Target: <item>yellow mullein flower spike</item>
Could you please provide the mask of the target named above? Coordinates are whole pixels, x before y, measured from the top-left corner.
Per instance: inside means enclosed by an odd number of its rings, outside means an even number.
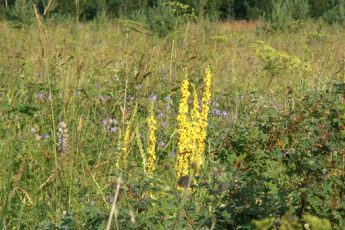
[[[123,139],[121,155],[119,155],[116,163],[116,167],[118,170],[122,169],[126,169],[128,164],[128,160],[129,148],[131,131],[133,122],[136,115],[136,108],[135,110],[130,121],[128,123],[126,127]]]
[[[190,95],[189,88],[189,82],[187,79],[182,82],[181,91],[181,97],[179,107],[179,113],[177,118],[178,122],[178,136],[179,134],[178,143],[179,150],[177,157],[176,170],[177,178],[184,176],[189,175],[189,164],[190,146],[189,142],[190,142],[188,134],[189,134],[190,125],[188,119],[188,111],[189,113],[188,100]]]
[[[157,123],[154,116],[153,106],[153,102],[151,105],[150,112],[150,114],[147,120],[148,125],[149,129],[149,143],[147,151],[147,167],[146,172],[150,174],[151,174],[155,171],[156,167],[156,151],[155,153],[156,147],[156,135]]]
[[[143,167],[145,173],[146,173],[147,161],[147,157],[145,153],[142,141],[140,135],[139,128],[137,125],[136,130],[136,137],[137,143],[139,150],[140,156],[142,157]]]
[[[128,160],[127,162],[128,154],[128,147],[130,139],[130,135],[131,123],[129,123],[126,128],[124,136],[123,146],[122,151],[122,163],[121,161],[123,168],[127,168]]]
[[[191,149],[190,163],[192,168],[194,172],[198,174],[199,169],[198,166],[199,156],[197,144],[197,140],[200,133],[200,117],[198,96],[195,87],[193,87],[193,106],[191,112],[191,122],[189,134],[190,138],[191,146],[190,145]]]
[[[202,165],[204,160],[205,144],[207,132],[208,118],[209,108],[209,104],[211,97],[211,87],[212,75],[209,67],[206,69],[204,81],[205,86],[203,94],[202,102],[202,106],[200,114],[200,123],[199,121],[200,127],[200,132],[198,138],[198,155],[196,160],[197,164],[196,165],[199,170]]]

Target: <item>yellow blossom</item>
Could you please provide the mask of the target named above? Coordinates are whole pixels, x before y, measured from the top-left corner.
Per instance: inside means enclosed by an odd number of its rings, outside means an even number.
[[[181,97],[179,107],[179,113],[177,118],[178,122],[178,128],[179,140],[178,138],[179,151],[177,157],[176,170],[177,178],[184,176],[189,175],[189,168],[190,142],[189,135],[190,125],[188,119],[188,114],[189,110],[188,105],[188,100],[190,95],[189,88],[189,82],[187,79],[182,82],[181,91]]]
[[[308,63],[304,62],[298,57],[289,55],[289,54],[283,51],[277,50],[261,41],[258,41],[251,46],[255,49],[256,55],[264,61],[271,64],[276,68],[285,69],[299,69],[303,71],[310,72],[311,70],[311,65]]]
[[[157,123],[154,116],[153,107],[153,102],[151,105],[150,111],[150,115],[147,120],[148,125],[149,129],[149,143],[147,151],[148,156],[147,159],[147,165],[146,172],[150,174],[151,174],[155,171],[156,167],[156,154],[155,150],[156,146],[156,135]]]
[[[128,164],[128,157],[130,140],[130,136],[133,122],[136,115],[136,108],[135,110],[130,121],[128,123],[126,127],[123,139],[122,148],[121,154],[118,156],[116,164],[116,168],[119,170],[122,169],[126,169]]]
[[[194,172],[198,172],[197,164],[198,154],[197,140],[200,133],[200,118],[199,105],[198,96],[195,87],[193,87],[193,106],[191,112],[191,119],[189,128],[189,132],[190,144],[191,144],[190,148],[191,153],[190,158],[190,163],[192,168]]]
[[[200,127],[200,130],[197,141],[198,143],[198,153],[196,157],[196,166],[197,170],[200,170],[204,160],[205,144],[207,132],[208,118],[209,108],[209,104],[211,97],[211,86],[212,76],[209,66],[206,70],[204,80],[204,90],[202,100],[202,105],[200,115],[200,119],[199,123]]]
[[[130,139],[130,135],[131,123],[129,123],[126,128],[124,136],[122,150],[122,154],[118,157],[116,165],[117,170],[118,169],[123,168],[127,168],[127,163],[128,163],[127,159],[128,155],[128,147]]]
[[[136,128],[136,137],[137,143],[139,150],[140,156],[142,157],[143,167],[144,171],[146,172],[147,163],[147,159],[144,149],[143,144],[141,140],[140,134],[138,126]]]
[[[181,96],[179,108],[179,114],[177,118],[178,122],[179,146],[179,150],[177,158],[176,169],[177,178],[181,178],[184,176],[189,176],[190,173],[198,175],[204,160],[205,145],[208,120],[209,104],[211,97],[211,85],[212,75],[209,67],[207,68],[205,73],[204,82],[205,85],[202,100],[202,106],[200,109],[198,94],[193,86],[193,103],[191,111],[189,112],[188,100],[190,95],[189,86],[189,82],[187,79],[182,82],[181,91]]]

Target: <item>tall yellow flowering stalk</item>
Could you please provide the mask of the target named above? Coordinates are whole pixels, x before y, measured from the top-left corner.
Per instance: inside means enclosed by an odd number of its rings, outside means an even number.
[[[212,75],[209,67],[208,66],[205,73],[204,82],[204,90],[202,100],[202,105],[200,115],[199,127],[200,129],[197,141],[198,149],[196,159],[196,166],[197,170],[195,171],[199,172],[204,160],[205,145],[207,130],[208,121],[209,105],[211,97],[211,87]]]
[[[123,140],[123,144],[121,154],[118,158],[117,160],[116,167],[118,170],[122,169],[127,168],[128,160],[127,162],[128,154],[128,147],[130,140],[130,135],[131,125],[131,121],[127,126],[125,132]]]
[[[189,82],[187,79],[182,82],[181,91],[181,97],[179,107],[179,113],[177,118],[178,122],[178,132],[179,136],[178,143],[179,151],[177,156],[176,169],[177,178],[181,178],[183,176],[189,175],[189,168],[190,142],[189,135],[190,125],[188,119],[188,114],[189,110],[188,105],[188,100],[190,95],[189,88]]]
[[[200,132],[200,119],[199,102],[197,93],[195,87],[193,87],[193,106],[191,112],[191,117],[189,129],[189,137],[191,146],[189,147],[191,148],[190,163],[192,168],[195,173],[198,173],[198,167],[197,163],[199,156],[199,151],[197,143],[198,143],[198,139]]]
[[[178,122],[179,145],[179,149],[176,166],[176,172],[177,178],[181,178],[183,176],[187,176],[191,173],[198,175],[204,160],[205,145],[209,110],[209,104],[211,97],[211,87],[212,75],[209,67],[206,69],[204,81],[205,86],[202,99],[202,106],[200,109],[198,97],[196,90],[193,87],[193,104],[189,115],[188,99],[190,98],[189,83],[187,79],[182,82],[181,91],[181,98],[179,108],[179,114],[177,118]]]
[[[134,119],[136,115],[137,110],[135,108],[135,110],[130,121],[128,123],[126,127],[123,139],[123,142],[121,154],[118,158],[116,163],[116,167],[118,170],[122,169],[126,169],[128,164],[128,159],[127,161],[129,150],[130,138],[132,126]]]
[[[142,157],[142,163],[144,172],[146,172],[147,164],[147,157],[144,150],[143,144],[141,140],[139,129],[139,127],[137,126],[135,131],[137,144],[139,149],[140,156]]]
[[[148,174],[152,174],[155,171],[156,167],[156,135],[157,123],[154,116],[153,105],[153,103],[151,103],[150,114],[148,118],[147,117],[147,121],[149,129],[149,142],[147,152],[147,166],[146,171]]]

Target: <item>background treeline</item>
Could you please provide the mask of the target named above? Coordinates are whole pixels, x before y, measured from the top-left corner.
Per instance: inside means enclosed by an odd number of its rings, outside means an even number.
[[[345,0],[179,0],[178,2],[188,5],[193,8],[196,15],[218,20],[236,19],[241,20],[257,19],[261,17],[270,17],[271,14],[280,14],[281,17],[284,16],[294,17],[300,19],[308,18],[323,19],[330,23],[337,22],[343,22],[345,18]],[[102,14],[106,13],[107,17],[113,18],[124,17],[132,17],[133,15],[142,14],[168,1],[160,0],[53,0],[49,4],[50,0],[2,0],[0,11],[2,18],[11,19],[16,19],[30,16],[32,9],[32,4],[35,3],[43,14],[46,6],[50,4],[50,15],[54,15],[60,17],[65,17],[72,16],[79,12],[81,20],[92,20],[98,17]],[[75,6],[78,5],[78,10]]]

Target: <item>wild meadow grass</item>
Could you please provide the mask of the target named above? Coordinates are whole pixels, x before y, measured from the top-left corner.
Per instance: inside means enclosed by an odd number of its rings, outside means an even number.
[[[69,22],[58,24],[43,21],[37,25],[17,27],[7,21],[0,23],[0,214],[0,229],[105,229],[108,223],[108,229],[269,229],[273,226],[290,229],[343,229],[345,225],[344,180],[344,127],[345,33],[343,28],[319,23],[303,23],[285,32],[266,33],[254,22],[241,22],[188,24],[164,38],[159,38],[140,25],[130,21],[121,20],[111,23],[79,23]],[[181,153],[181,118],[180,114],[181,86],[187,77],[190,84],[190,97],[184,102],[192,111],[193,101],[203,105],[205,70],[209,67],[212,73],[211,96],[207,115],[207,132],[201,163],[187,165],[189,175],[176,173],[177,161]],[[197,125],[199,120],[195,119],[191,124]],[[197,142],[199,133],[192,139]]]

